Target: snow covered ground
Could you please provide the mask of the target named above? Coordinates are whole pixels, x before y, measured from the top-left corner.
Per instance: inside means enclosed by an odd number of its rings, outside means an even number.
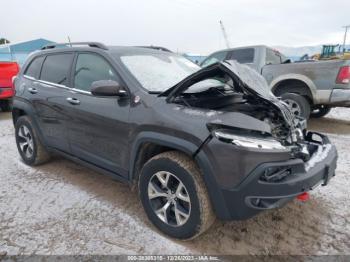
[[[212,254],[350,254],[350,109],[333,109],[329,116],[322,119],[311,119],[309,125],[310,129],[327,133],[338,149],[339,158],[336,176],[327,187],[318,187],[312,192],[310,201],[303,203],[295,201],[281,209],[264,213],[247,221],[233,222],[225,222],[217,221],[209,231],[197,239],[187,242],[175,241],[160,234],[147,220],[135,192],[131,192],[128,187],[62,158],[57,158],[46,164],[35,168],[29,167],[22,163],[17,152],[14,139],[12,121],[9,113],[0,113],[0,254],[113,254]]]

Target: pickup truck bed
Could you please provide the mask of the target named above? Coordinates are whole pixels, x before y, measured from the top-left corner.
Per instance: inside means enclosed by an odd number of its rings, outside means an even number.
[[[297,62],[293,63],[282,54],[275,50],[266,46],[261,45],[255,46],[242,47],[218,51],[209,56],[202,62],[202,66],[206,66],[218,61],[229,60],[236,60],[251,67],[264,76],[272,91],[277,96],[282,97],[290,106],[294,108],[295,114],[305,118],[310,116],[321,117],[328,113],[332,107],[350,107],[350,60],[331,60],[317,61]]]
[[[350,85],[349,80],[343,79],[344,83],[341,80],[337,81],[338,74],[341,68],[349,68],[350,64],[350,60],[327,60],[325,61],[303,62],[279,64],[273,64],[262,67],[262,74],[265,78],[274,92],[281,94],[286,83],[282,81],[293,79],[298,80],[308,87],[311,94],[312,102],[314,105],[320,104],[334,106],[350,106]]]

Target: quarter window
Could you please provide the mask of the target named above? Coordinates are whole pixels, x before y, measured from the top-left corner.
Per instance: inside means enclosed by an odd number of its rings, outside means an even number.
[[[280,54],[276,51],[269,49],[267,49],[266,52],[266,64],[281,64],[281,58]]]
[[[73,58],[73,54],[57,54],[53,55],[48,55],[45,60],[43,66],[40,78],[42,80],[54,83],[63,85],[67,85],[68,83],[69,74],[71,65]]]
[[[44,60],[44,56],[40,56],[40,57],[35,58],[30,64],[27,68],[25,72],[25,75],[30,76],[37,79],[39,78],[39,76],[42,64]]]
[[[98,55],[92,54],[79,54],[76,65],[74,77],[74,87],[81,90],[86,91],[90,91],[91,85],[94,81],[105,80],[110,80],[119,81],[113,69],[110,65],[105,59]]]

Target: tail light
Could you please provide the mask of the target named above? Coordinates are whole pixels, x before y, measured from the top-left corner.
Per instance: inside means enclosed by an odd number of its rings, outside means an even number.
[[[340,68],[337,76],[336,83],[339,84],[349,84],[350,82],[350,66],[344,66]]]

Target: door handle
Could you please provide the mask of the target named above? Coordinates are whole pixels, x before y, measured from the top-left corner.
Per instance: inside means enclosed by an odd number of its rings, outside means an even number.
[[[30,87],[29,86],[28,90],[31,94],[35,94],[39,92],[38,91],[36,88]]]
[[[74,105],[79,105],[80,103],[80,101],[78,99],[69,97],[65,99],[71,104]]]

